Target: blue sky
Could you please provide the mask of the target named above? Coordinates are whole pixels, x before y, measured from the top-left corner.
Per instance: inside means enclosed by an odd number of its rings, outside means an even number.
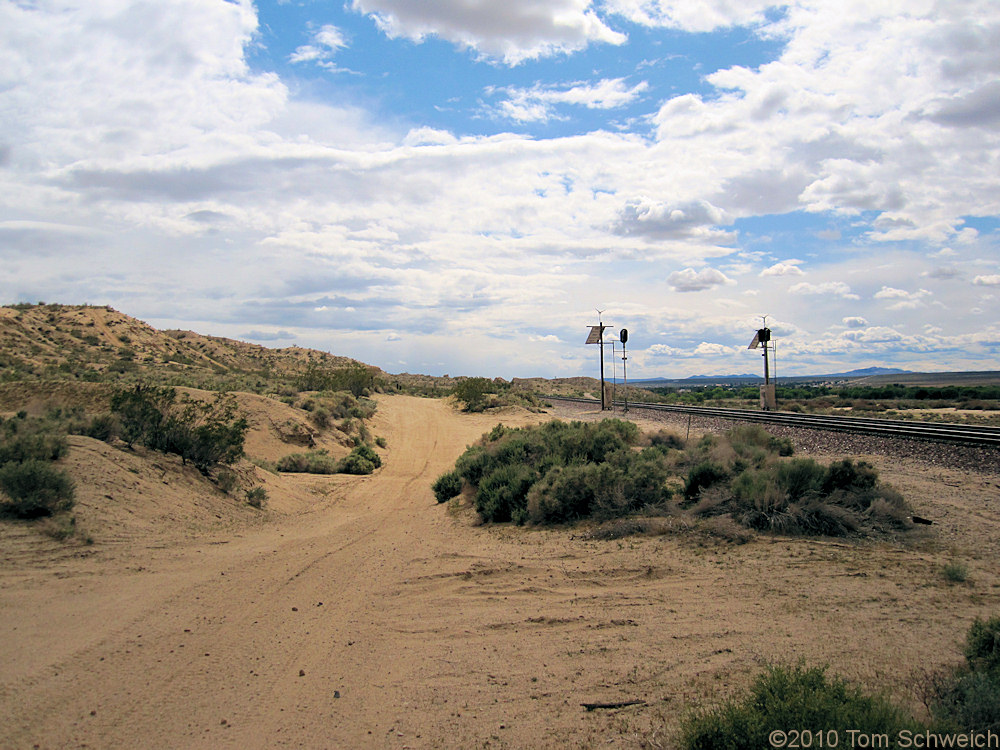
[[[0,300],[108,304],[160,327],[180,327],[277,346],[300,345],[352,356],[393,372],[514,377],[596,375],[596,352],[582,344],[599,307],[607,324],[630,329],[630,375],[645,377],[757,371],[761,363],[745,348],[764,313],[780,346],[782,375],[879,366],[923,370],[1000,369],[1000,169],[1000,9],[995,2],[684,0],[433,0],[260,1],[0,0]]]

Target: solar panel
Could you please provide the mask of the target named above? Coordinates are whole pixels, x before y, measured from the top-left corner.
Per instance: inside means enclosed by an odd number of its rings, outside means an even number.
[[[586,344],[596,344],[601,342],[602,333],[605,327],[601,325],[591,326],[591,331],[587,339]]]

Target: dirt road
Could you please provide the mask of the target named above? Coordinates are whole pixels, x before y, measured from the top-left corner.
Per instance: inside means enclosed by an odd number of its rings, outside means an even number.
[[[0,745],[5,748],[247,748],[628,747],[690,704],[744,683],[762,660],[797,658],[829,663],[841,674],[900,692],[912,675],[907,667],[957,661],[960,638],[972,616],[992,614],[1000,607],[1000,579],[995,560],[968,550],[762,539],[742,546],[706,544],[683,535],[602,542],[579,540],[573,531],[475,527],[470,515],[435,504],[429,484],[498,417],[458,415],[442,401],[394,396],[381,399],[374,432],[389,440],[385,467],[371,477],[302,478],[318,491],[313,507],[231,535],[190,538],[170,532],[138,549],[8,567],[0,576]],[[943,581],[937,568],[958,553],[972,563],[973,579],[960,589]],[[617,712],[586,712],[581,702],[643,700],[647,704]],[[1000,528],[998,504],[985,502],[973,509],[978,522]],[[507,419],[522,423],[538,419],[523,413]],[[982,491],[1000,494],[985,480]]]

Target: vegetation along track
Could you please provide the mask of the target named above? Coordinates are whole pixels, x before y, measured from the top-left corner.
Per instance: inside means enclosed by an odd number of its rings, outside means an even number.
[[[635,403],[628,403],[629,410],[648,410],[681,413],[739,421],[770,423],[793,427],[879,436],[1000,447],[1000,428],[952,423],[925,423],[896,420],[859,418],[855,417],[810,415],[776,411],[756,411],[693,406]],[[546,400],[581,403],[591,405],[600,404],[597,399],[546,396]],[[617,407],[623,402],[615,402]]]

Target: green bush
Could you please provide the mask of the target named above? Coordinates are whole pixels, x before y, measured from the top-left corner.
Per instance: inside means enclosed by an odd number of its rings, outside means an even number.
[[[474,503],[484,521],[529,521],[536,524],[568,523],[582,518],[613,519],[648,509],[659,514],[684,510],[698,516],[726,516],[746,528],[780,533],[842,536],[857,533],[882,533],[911,527],[909,507],[897,490],[880,483],[872,466],[847,459],[825,467],[811,459],[783,457],[792,447],[783,439],[776,439],[758,426],[739,427],[721,436],[707,435],[682,452],[671,450],[679,441],[662,432],[645,439],[649,447],[639,450],[639,431],[634,423],[610,419],[595,423],[553,421],[535,427],[511,429],[498,425],[457,459],[454,472],[475,491]],[[680,505],[670,505],[676,485],[684,484]]]
[[[475,508],[483,519],[488,522],[504,522],[524,518],[526,511],[526,496],[532,485],[537,479],[536,473],[527,466],[519,464],[506,464],[496,469],[484,477],[479,485],[475,500]]]
[[[137,442],[152,449],[179,455],[185,465],[188,461],[205,474],[216,464],[230,464],[242,457],[245,437],[248,427],[247,419],[237,415],[235,400],[220,393],[212,402],[189,401],[178,403],[175,389],[141,384],[133,388],[116,391],[111,398],[112,411],[120,421],[122,439],[130,446]]]
[[[432,486],[432,488],[438,503],[443,503],[460,494],[462,489],[463,481],[461,475],[456,471],[452,471],[444,474],[437,479]]]
[[[987,620],[976,619],[968,631],[966,646],[964,652],[970,666],[975,669],[985,671],[1000,672],[1000,616],[995,616]]]
[[[353,448],[351,453],[340,461],[337,467],[339,473],[362,475],[370,474],[382,465],[381,458],[369,445],[363,443]]]
[[[482,377],[475,377],[462,380],[454,386],[453,395],[465,404],[464,410],[470,412],[482,412],[486,407],[487,403],[486,394],[493,392],[492,381]]]
[[[525,499],[528,520],[535,524],[555,524],[564,523],[588,516],[595,503],[595,465],[572,464],[568,466],[556,466],[549,469],[541,480],[532,486]]]
[[[68,449],[68,445],[65,436],[43,432],[23,433],[7,433],[0,437],[0,464],[11,462],[23,462],[29,460],[52,461],[63,457]],[[18,423],[13,420],[9,420],[4,427]]]
[[[373,473],[376,467],[372,462],[353,452],[342,459],[337,465],[337,469],[338,473],[342,473],[356,475],[365,475]]]
[[[375,378],[376,370],[358,362],[353,362],[347,366],[334,368],[325,367],[311,362],[295,384],[300,391],[346,391],[356,397],[362,396],[376,388]]]
[[[968,630],[964,651],[966,663],[938,685],[931,708],[933,717],[943,731],[967,732],[971,731],[1000,733],[1000,616],[995,616],[987,620],[976,619]]]
[[[776,730],[787,732],[809,733],[810,742],[801,747],[816,747],[816,735],[822,735],[825,747],[831,732],[837,732],[839,743],[849,743],[849,729],[865,736],[886,735],[893,741],[904,728],[915,732],[919,727],[913,720],[883,697],[868,695],[838,678],[828,678],[823,668],[770,666],[757,679],[746,697],[709,710],[695,711],[682,721],[682,747],[688,750],[758,750],[775,746],[769,739],[770,733]]]
[[[331,474],[338,473],[338,462],[324,450],[318,450],[301,453],[295,453],[285,456],[278,460],[275,468],[280,472],[324,474]]]
[[[32,458],[21,462],[9,462],[0,467],[0,488],[7,497],[0,507],[4,515],[28,519],[49,516],[72,507],[74,496],[74,483],[66,473],[55,467],[48,461]]]

